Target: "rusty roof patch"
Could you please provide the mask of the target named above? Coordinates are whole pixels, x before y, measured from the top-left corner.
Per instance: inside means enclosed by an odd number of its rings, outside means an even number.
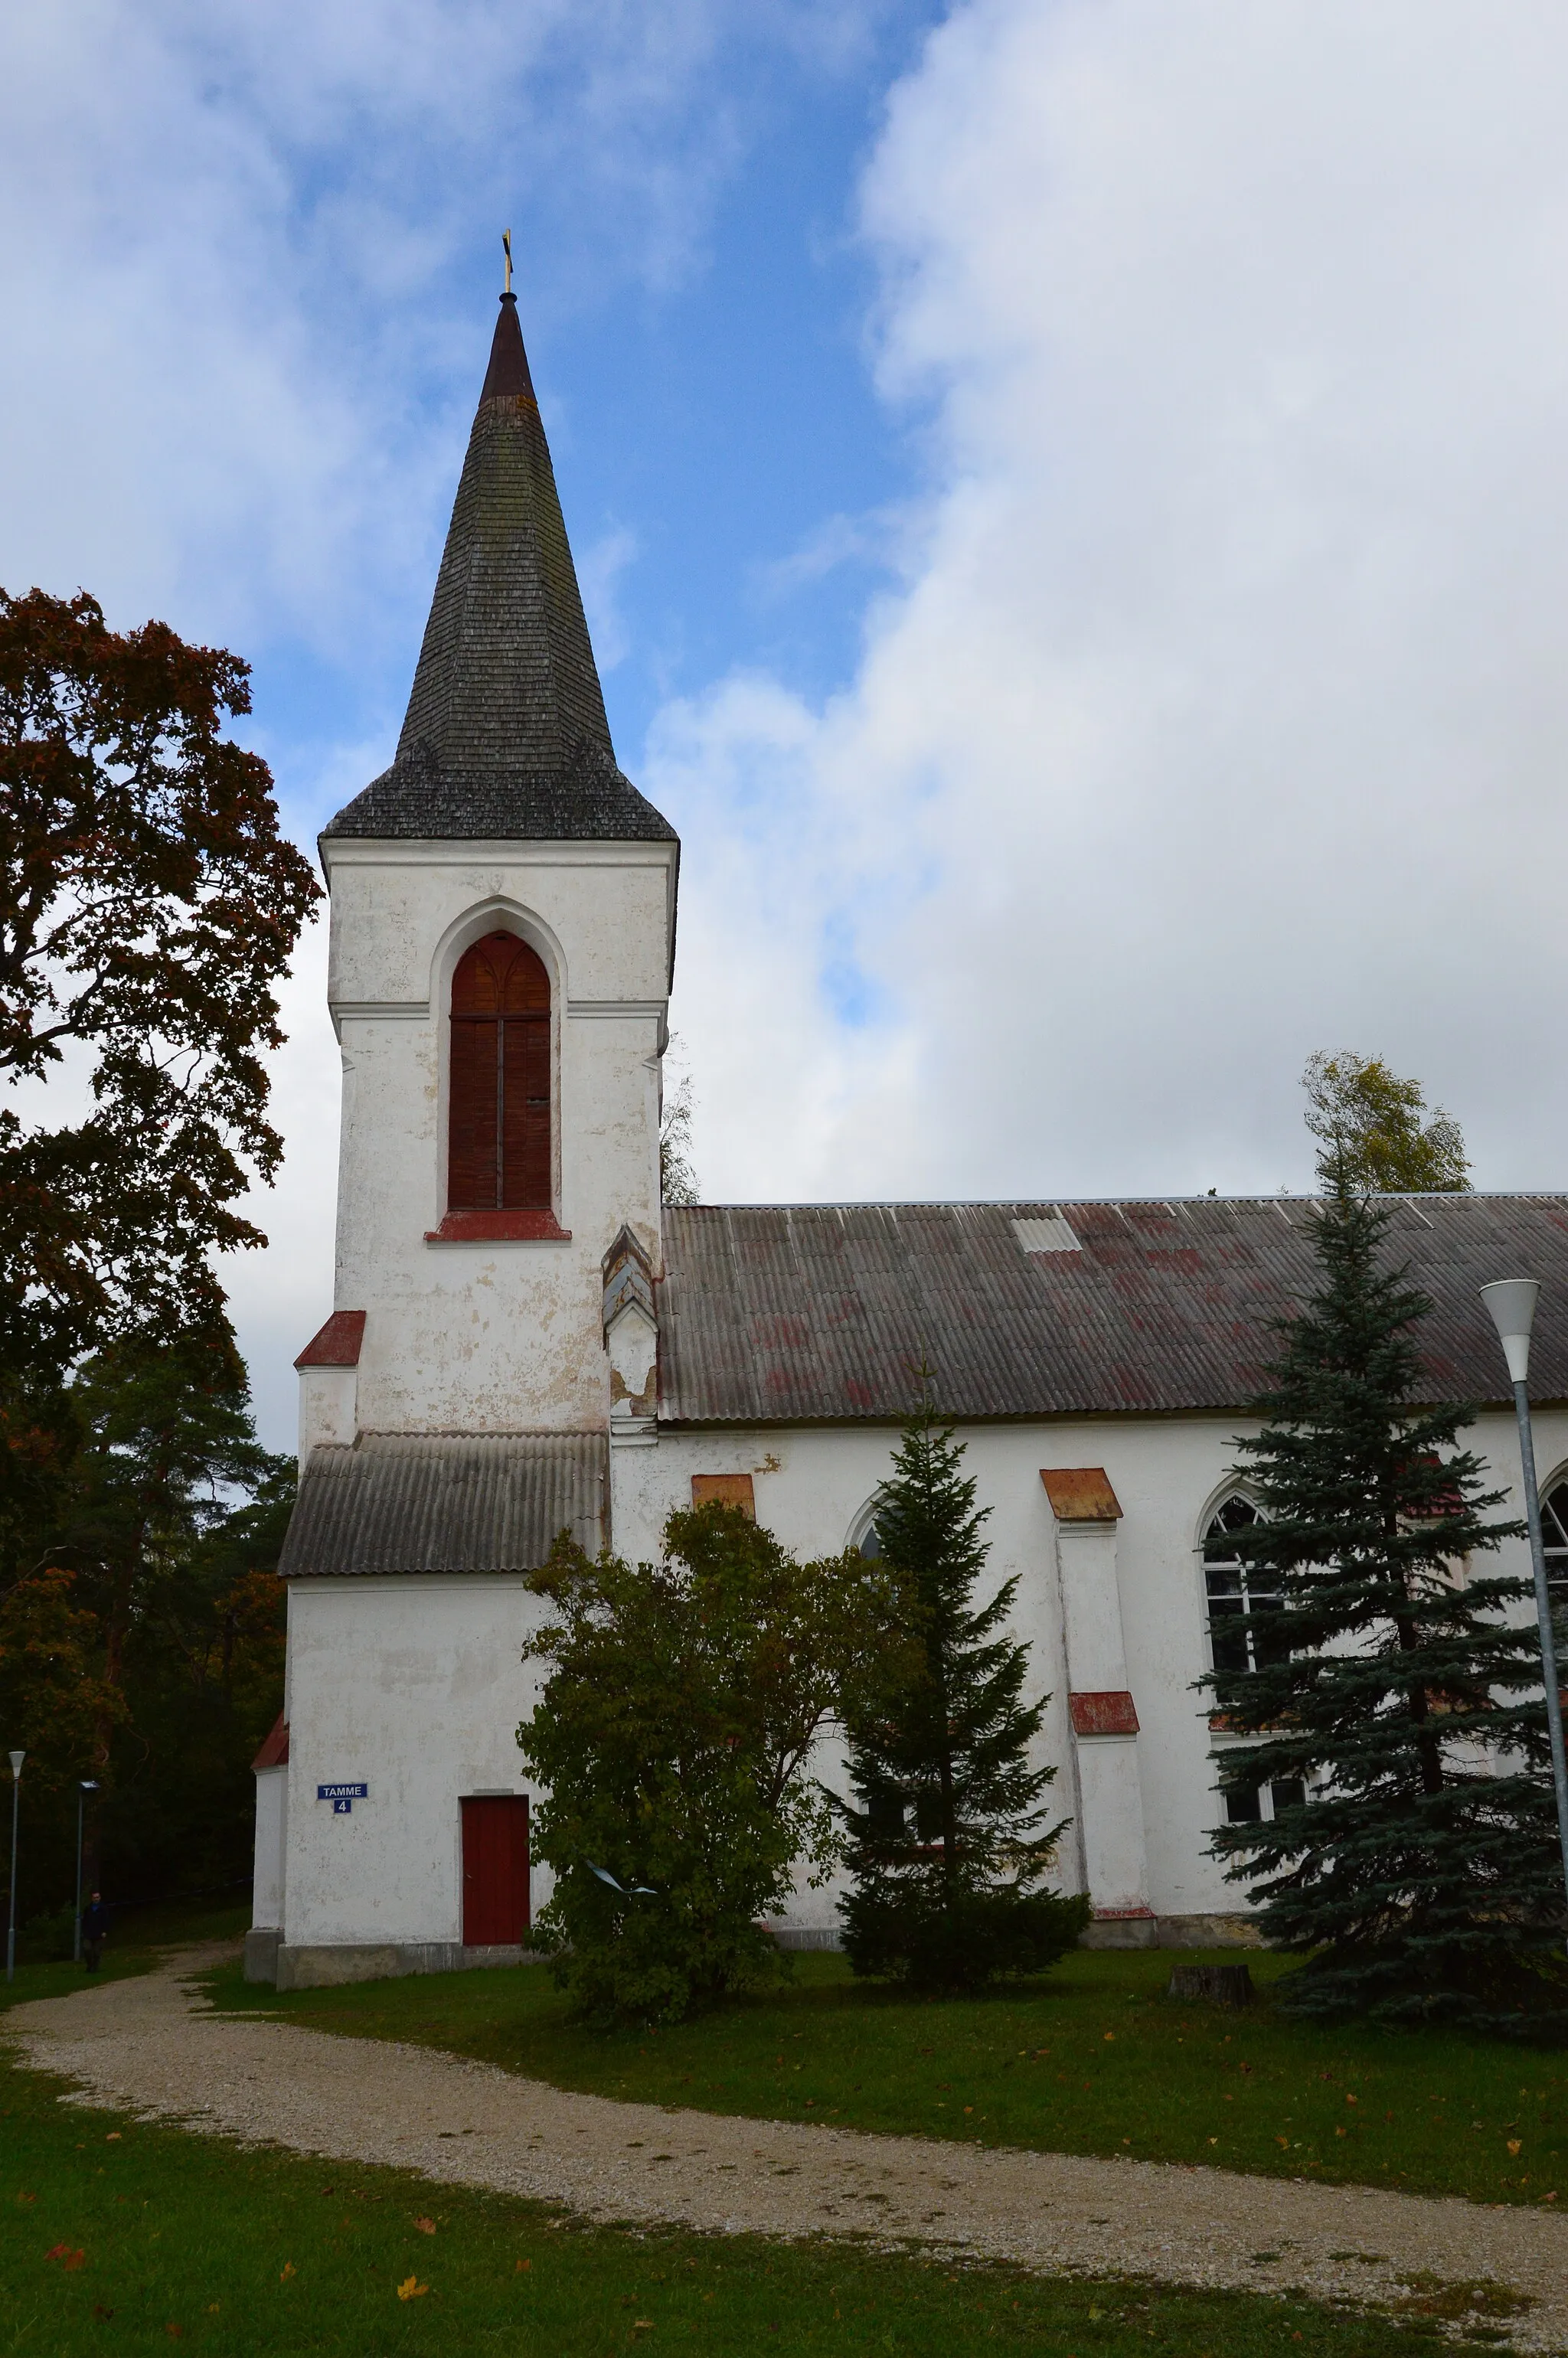
[[[1277,1347],[1274,1325],[1315,1283],[1310,1198],[1204,1199],[1164,1201],[666,1207],[664,1217],[665,1277],[659,1287],[661,1420],[671,1423],[898,1421],[919,1399],[921,1366],[931,1368],[941,1409],[963,1419],[1246,1410]],[[1431,1400],[1505,1400],[1506,1371],[1477,1289],[1489,1279],[1525,1271],[1543,1281],[1532,1356],[1532,1390],[1541,1401],[1568,1399],[1568,1195],[1477,1195],[1396,1199],[1388,1252],[1435,1302],[1419,1337]],[[1015,1222],[1065,1221],[1080,1249],[1030,1253],[1021,1249]]]
[[[1101,1524],[1121,1520],[1122,1511],[1104,1467],[1061,1469],[1041,1469],[1041,1478],[1057,1522]]]

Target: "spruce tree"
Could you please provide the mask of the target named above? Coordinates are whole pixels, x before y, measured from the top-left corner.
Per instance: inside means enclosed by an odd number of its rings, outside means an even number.
[[[927,1988],[974,1988],[998,1975],[1042,1971],[1074,1942],[1088,1907],[1042,1889],[1066,1821],[1047,1827],[1044,1801],[1055,1770],[1029,1765],[1047,1699],[1025,1701],[1029,1650],[1007,1632],[1016,1578],[978,1609],[971,1599],[988,1553],[973,1480],[961,1473],[962,1448],[926,1400],[905,1426],[891,1475],[872,1502],[878,1545],[900,1588],[908,1646],[890,1656],[887,1675],[845,1711],[849,1768],[858,1805],[841,1802],[853,1887],[844,1904],[845,1948],[856,1974],[888,1976]]]
[[[1243,1617],[1255,1665],[1209,1673],[1217,1726],[1255,1739],[1214,1752],[1222,1795],[1273,1794],[1273,1817],[1226,1824],[1215,1837],[1232,1880],[1249,1882],[1265,1938],[1309,1959],[1281,1992],[1287,2006],[1313,2014],[1365,2013],[1384,2019],[1446,2018],[1496,2030],[1568,2021],[1563,1952],[1564,1895],[1556,1843],[1536,1631],[1522,1617],[1530,1582],[1476,1566],[1522,1526],[1487,1519],[1507,1494],[1487,1487],[1483,1462],[1458,1444],[1471,1411],[1424,1405],[1416,1330],[1433,1306],[1402,1270],[1388,1269],[1389,1204],[1357,1195],[1342,1172],[1314,1217],[1318,1286],[1281,1330],[1282,1347],[1239,1470],[1261,1519],[1230,1534],[1256,1594],[1279,1599]]]

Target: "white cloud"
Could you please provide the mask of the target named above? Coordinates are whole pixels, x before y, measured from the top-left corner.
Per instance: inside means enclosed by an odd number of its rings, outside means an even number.
[[[319,921],[307,930],[279,995],[287,1045],[268,1060],[273,1090],[272,1118],[287,1142],[287,1155],[275,1187],[254,1190],[243,1208],[269,1239],[269,1249],[227,1256],[220,1267],[234,1323],[248,1361],[259,1425],[268,1447],[292,1449],[297,1427],[297,1387],[291,1362],[331,1311],[341,1059],[327,1009],[327,926],[324,908]]]
[[[939,30],[892,99],[863,188],[864,224],[883,274],[874,349],[880,385],[923,438],[931,474],[925,527],[897,592],[873,606],[853,688],[818,714],[745,683],[679,719],[687,768],[665,780],[688,842],[679,1020],[702,1089],[698,1161],[708,1193],[1009,1194],[1304,1184],[1311,1170],[1295,1080],[1311,1048],[1353,1045],[1416,1073],[1465,1125],[1482,1185],[1562,1183],[1568,1148],[1560,1056],[1568,602],[1568,150],[1560,135],[1568,22],[1541,4],[1484,12],[1468,0],[1314,0],[1259,10],[1239,0],[973,0]],[[854,1025],[838,1020],[825,979],[835,957],[861,978]]]
[[[258,710],[247,733],[276,767],[286,815],[305,840],[388,756],[432,583],[474,386],[472,266],[511,222],[530,322],[548,322],[619,287],[666,288],[701,267],[716,204],[769,107],[768,73],[736,67],[782,53],[829,74],[849,70],[881,0],[73,0],[70,7],[10,8],[0,27],[0,492],[6,587],[92,588],[121,628],[157,613],[195,640],[243,646],[258,661]],[[277,1116],[289,1147],[281,1184],[253,1207],[273,1247],[225,1271],[272,1441],[286,1445],[294,1422],[288,1360],[330,1308],[338,1062],[323,1007],[324,931],[304,944],[285,1006],[291,1044],[276,1065]],[[627,545],[611,540],[587,568],[602,628]],[[351,678],[364,708],[343,710]]]
[[[602,676],[617,667],[629,651],[628,625],[618,600],[621,579],[638,554],[637,535],[624,527],[613,528],[576,554],[576,568],[597,663]]]
[[[806,0],[343,0],[327,9],[300,0],[79,0],[70,8],[11,9],[0,28],[0,254],[7,331],[0,351],[0,492],[7,520],[5,581],[97,589],[119,621],[156,612],[207,636],[307,643],[317,660],[368,664],[407,633],[409,605],[427,597],[449,492],[453,448],[473,395],[471,267],[511,222],[531,321],[547,320],[618,286],[668,287],[700,262],[718,198],[767,103],[732,67],[734,52],[787,49],[843,71],[848,34]],[[881,0],[857,0],[838,14],[863,32]]]

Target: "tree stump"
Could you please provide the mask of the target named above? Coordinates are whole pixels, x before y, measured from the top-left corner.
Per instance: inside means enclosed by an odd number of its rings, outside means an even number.
[[[1247,1964],[1231,1965],[1175,1965],[1172,1971],[1167,1995],[1173,1998],[1207,2003],[1231,2008],[1243,2008],[1252,2005],[1256,1995]]]

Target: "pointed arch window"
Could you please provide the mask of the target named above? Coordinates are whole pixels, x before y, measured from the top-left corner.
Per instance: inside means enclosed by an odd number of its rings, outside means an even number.
[[[514,935],[497,931],[471,946],[458,962],[451,984],[447,1215],[435,1240],[561,1236],[553,1217],[553,1138],[551,990],[547,970],[533,948]]]
[[[1560,1633],[1568,1626],[1568,1477],[1555,1482],[1541,1500],[1543,1551],[1554,1624]]]
[[[1217,1671],[1249,1672],[1273,1655],[1255,1618],[1281,1608],[1278,1577],[1258,1565],[1247,1564],[1235,1536],[1261,1520],[1258,1509],[1239,1493],[1226,1500],[1208,1523],[1203,1550],[1212,1665]]]
[[[1248,1673],[1278,1656],[1281,1649],[1271,1642],[1266,1619],[1260,1628],[1258,1619],[1280,1609],[1281,1603],[1278,1576],[1260,1565],[1247,1563],[1236,1537],[1262,1520],[1255,1504],[1237,1493],[1224,1502],[1207,1524],[1203,1549],[1211,1657],[1215,1670]],[[1299,1780],[1284,1780],[1252,1788],[1233,1789],[1225,1795],[1226,1818],[1230,1824],[1271,1820],[1307,1799],[1307,1787]],[[1223,1714],[1210,1719],[1217,1733],[1224,1727]]]

